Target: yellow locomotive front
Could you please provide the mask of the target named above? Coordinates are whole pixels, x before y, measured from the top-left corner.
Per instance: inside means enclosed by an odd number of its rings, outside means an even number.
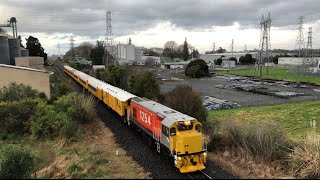
[[[204,136],[203,136],[201,123],[195,119],[191,120],[176,121],[170,128],[170,146],[176,167],[179,168],[180,172],[185,173],[197,171],[205,169],[206,158],[207,156],[206,145]]]

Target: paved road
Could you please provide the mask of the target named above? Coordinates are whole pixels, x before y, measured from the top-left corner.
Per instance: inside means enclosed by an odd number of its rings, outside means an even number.
[[[173,89],[178,84],[185,84],[191,86],[193,90],[199,93],[204,96],[211,96],[220,99],[222,99],[238,103],[243,107],[249,107],[266,105],[283,104],[283,103],[296,102],[310,100],[320,100],[320,93],[313,91],[315,87],[305,88],[296,88],[284,87],[265,85],[264,86],[271,90],[277,91],[279,90],[283,91],[303,93],[308,94],[307,96],[299,96],[286,99],[274,96],[258,94],[231,89],[226,89],[216,88],[216,85],[230,85],[236,82],[214,77],[210,78],[200,79],[192,79],[180,81],[175,81],[165,82],[162,84],[160,84],[161,90],[163,92],[167,92]]]

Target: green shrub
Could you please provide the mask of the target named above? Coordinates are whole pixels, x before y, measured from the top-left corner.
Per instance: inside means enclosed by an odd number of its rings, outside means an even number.
[[[204,60],[200,59],[196,59],[196,60],[191,61],[186,68],[185,73],[186,76],[194,78],[207,77],[209,74],[208,66],[206,62]]]
[[[12,134],[10,133],[17,134],[22,134],[28,132],[30,127],[30,118],[34,113],[39,103],[43,102],[42,101],[38,99],[24,99],[20,101],[10,102],[0,102],[0,115],[1,113],[0,120],[0,132],[6,134]]]
[[[31,86],[27,86],[22,84],[19,84],[19,85],[14,82],[15,83],[11,83],[7,86],[6,86],[1,89],[0,90],[0,101],[17,101],[22,99],[31,98],[42,98],[46,99],[46,97],[43,93],[41,94],[37,91],[31,88]]]
[[[35,157],[29,149],[16,145],[9,144],[4,146],[0,149],[0,179],[18,179],[31,178],[32,174],[35,170],[36,165],[35,161]]]
[[[62,127],[70,121],[71,121],[70,117],[64,112],[62,112],[56,111],[55,107],[52,105],[48,105],[45,103],[40,103],[36,111],[34,116],[32,117],[31,130],[33,136],[39,138],[53,138],[58,136],[61,135],[61,131]]]
[[[81,131],[79,127],[79,123],[86,123],[92,121],[96,116],[96,111],[93,96],[87,97],[84,94],[70,93],[59,98],[51,105],[44,103],[39,104],[34,116],[32,118],[31,131],[33,136],[39,138],[53,138],[59,136],[67,138],[71,138],[77,136]]]
[[[177,85],[173,90],[165,94],[165,98],[164,104],[178,111],[193,117],[200,121],[200,122],[204,123],[208,114],[207,110],[206,109],[203,105],[202,103],[202,99],[200,95],[192,90],[192,87],[191,87],[187,85]]]
[[[160,94],[160,88],[159,84],[154,76],[154,74],[150,72],[146,72],[144,73],[139,75],[133,76],[130,77],[128,81],[129,87],[129,91],[134,94],[141,97],[145,97],[151,99],[156,100]]]

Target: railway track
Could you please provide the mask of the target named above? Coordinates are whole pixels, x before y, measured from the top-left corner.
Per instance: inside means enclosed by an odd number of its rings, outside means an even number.
[[[196,171],[198,172],[188,173],[187,172],[186,176],[191,179],[211,179],[213,178],[206,173],[202,171]]]
[[[135,161],[140,165],[145,168],[146,171],[150,172],[150,177],[156,179],[216,179],[214,178],[223,179],[232,179],[237,178],[224,171],[219,167],[216,166],[209,161],[207,161],[208,166],[207,167],[208,171],[212,172],[210,176],[202,171],[193,173],[183,174],[178,171],[174,166],[173,167],[171,162],[162,156],[164,155],[159,155],[155,150],[150,148],[141,136],[123,123],[121,123],[122,121],[117,115],[110,110],[101,102],[97,100],[97,108],[99,116],[106,126],[111,130],[115,137],[116,143],[126,150],[127,154]],[[59,63],[54,63],[57,73],[64,77],[65,74],[63,68]],[[77,83],[73,82],[72,83],[76,88],[78,92],[82,93],[83,89]]]

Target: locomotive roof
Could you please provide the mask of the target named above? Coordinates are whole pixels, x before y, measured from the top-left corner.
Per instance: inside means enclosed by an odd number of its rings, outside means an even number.
[[[144,98],[137,97],[132,99],[134,101],[138,104],[155,113],[162,117],[163,117],[162,124],[167,127],[171,127],[175,122],[180,121],[187,121],[196,119],[188,115],[182,113],[166,106],[151,100]]]
[[[100,88],[104,91],[110,94],[118,99],[123,102],[135,97],[138,97],[126,91],[111,85],[93,77],[82,72],[74,69],[68,66],[63,66],[70,71],[74,70],[74,74],[77,75],[79,75],[80,78],[84,80],[88,80],[88,83],[92,86],[96,88]]]

